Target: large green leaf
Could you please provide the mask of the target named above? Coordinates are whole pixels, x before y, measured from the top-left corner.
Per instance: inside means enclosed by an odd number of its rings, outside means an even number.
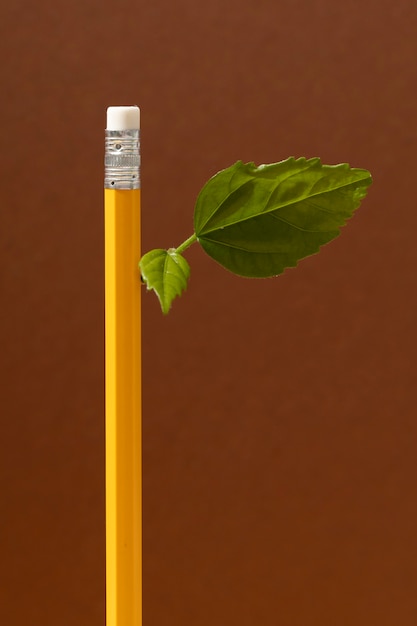
[[[202,189],[197,199],[194,216],[194,226],[198,241],[207,253],[224,267],[241,276],[254,277],[267,277],[281,274],[286,267],[294,267],[300,259],[320,251],[320,247],[339,235],[340,230],[359,205],[372,181],[370,173],[363,169],[352,168],[346,163],[338,165],[323,165],[319,158],[308,159],[292,157],[284,161],[257,167],[252,163],[238,162],[213,176]]]
[[[153,249],[142,257],[139,264],[142,278],[149,290],[154,290],[158,297],[163,313],[167,314],[175,297],[180,295],[187,285],[190,273],[190,268],[188,262],[174,249],[165,250],[161,249]]]

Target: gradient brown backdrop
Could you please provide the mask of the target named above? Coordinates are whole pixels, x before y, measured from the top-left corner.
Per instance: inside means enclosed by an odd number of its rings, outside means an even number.
[[[263,281],[239,279],[221,269],[195,245],[187,254],[193,270],[189,289],[164,319],[152,294],[143,295],[144,426],[144,626],[413,626],[417,623],[416,292],[417,3],[413,0],[214,0],[204,3],[186,0],[36,2],[14,0],[1,6],[1,250],[0,623],[9,626],[102,626],[104,621],[104,499],[103,256],[102,173],[105,109],[108,104],[140,104],[142,111],[143,248],[175,246],[191,234],[194,199],[208,177],[238,159],[271,162],[291,156],[320,156],[328,164],[343,161],[372,170],[375,182],[365,203],[337,241],[281,278]]]

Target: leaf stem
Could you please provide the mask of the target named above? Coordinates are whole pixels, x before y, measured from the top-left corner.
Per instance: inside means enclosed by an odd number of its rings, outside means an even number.
[[[181,244],[175,250],[176,253],[180,254],[183,252],[195,242],[197,241],[197,237],[195,233],[192,233],[194,234],[187,239]]]

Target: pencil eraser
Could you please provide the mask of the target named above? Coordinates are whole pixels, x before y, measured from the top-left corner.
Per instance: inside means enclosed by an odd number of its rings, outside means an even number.
[[[140,109],[136,106],[111,106],[107,108],[107,130],[113,130],[118,131],[140,129]]]

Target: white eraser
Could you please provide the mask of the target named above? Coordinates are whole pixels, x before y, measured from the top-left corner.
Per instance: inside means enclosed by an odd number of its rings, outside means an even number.
[[[107,130],[113,130],[117,131],[139,129],[140,127],[140,109],[136,106],[111,106],[107,108]]]

